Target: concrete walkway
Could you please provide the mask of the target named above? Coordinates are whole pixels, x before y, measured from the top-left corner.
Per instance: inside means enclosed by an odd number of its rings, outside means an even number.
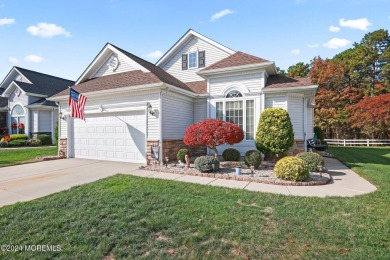
[[[376,190],[375,186],[341,163],[338,160],[330,158],[325,158],[325,165],[328,169],[333,179],[328,184],[319,186],[287,186],[275,185],[242,181],[229,180],[212,178],[168,173],[142,170],[132,171],[130,174],[143,177],[164,179],[177,181],[194,183],[212,186],[216,186],[240,189],[252,191],[274,193],[278,194],[299,196],[318,197],[328,197],[332,196],[349,197],[370,193]]]
[[[150,171],[138,170],[139,164],[92,160],[76,159],[47,161],[21,165],[0,168],[0,206],[9,205],[21,201],[27,201],[46,196],[79,185],[88,183],[120,173],[150,178],[156,178],[207,185],[249,190],[250,191],[274,193],[288,195],[320,197],[334,196],[349,197],[369,193],[375,191],[376,187],[345,166],[335,159],[325,158],[326,166],[329,170],[334,180],[326,185],[318,186],[285,186],[239,181],[184,175]]]

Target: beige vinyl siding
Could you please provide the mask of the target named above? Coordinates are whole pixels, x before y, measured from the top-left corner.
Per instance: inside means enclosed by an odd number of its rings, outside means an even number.
[[[294,135],[294,139],[297,140],[303,140],[304,138],[304,120],[303,97],[288,96],[288,112],[290,116],[293,125]]]
[[[63,120],[65,119],[60,119],[59,126],[59,137],[62,138],[67,138],[67,121]],[[65,110],[63,110],[63,113],[65,113]]]
[[[244,87],[249,91],[241,91],[244,92],[260,92],[264,85],[264,73],[260,72],[255,73],[247,74],[238,74],[215,78],[211,78],[209,81],[210,91],[211,96],[223,94],[224,90],[230,87]]]
[[[282,108],[287,110],[287,106],[286,97],[284,96],[278,96],[270,95],[266,95],[265,98],[265,108]]]
[[[193,123],[194,116],[193,109],[193,100],[189,98],[176,94],[169,93],[162,96],[163,100],[162,123],[163,135],[163,139],[176,140],[182,140],[184,136],[185,131],[189,125]]]
[[[228,53],[194,36],[180,49],[165,63],[161,67],[166,71],[180,80],[184,82],[199,81],[204,79],[196,74],[200,70],[204,68],[198,68],[192,69],[182,70],[182,54],[187,54],[190,49],[194,47],[198,49],[198,51],[205,51],[205,67],[209,66],[231,55],[228,54]]]
[[[124,72],[136,70],[144,70],[146,69],[140,66],[140,65],[121,53],[117,53],[119,54],[113,54],[106,59],[106,60],[97,71],[91,78],[95,78],[109,75]],[[118,67],[114,72],[113,69],[108,66],[108,63],[110,59],[110,58],[115,55],[117,56],[119,60],[119,65]]]
[[[207,100],[205,99],[199,99],[194,102],[194,122],[197,122],[203,120],[207,118]]]

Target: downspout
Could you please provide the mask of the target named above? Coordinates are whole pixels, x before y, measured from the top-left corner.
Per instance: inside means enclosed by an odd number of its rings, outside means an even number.
[[[57,154],[59,157],[60,153],[60,148],[61,144],[60,144],[61,128],[61,119],[60,115],[61,111],[61,106],[59,102],[56,102],[56,103],[58,107],[58,114],[57,112],[58,118],[57,117],[58,127],[58,131],[57,144],[58,152],[57,150],[58,154]]]
[[[163,141],[162,124],[162,90],[160,90],[159,97],[159,140],[160,146],[159,150],[160,158],[160,164],[163,163],[163,155],[162,150],[163,152]]]
[[[304,127],[303,125],[304,133],[303,132],[304,139],[304,152],[307,152],[307,147],[306,143],[307,139],[307,99],[308,98],[304,97],[303,111],[304,121],[303,119]]]

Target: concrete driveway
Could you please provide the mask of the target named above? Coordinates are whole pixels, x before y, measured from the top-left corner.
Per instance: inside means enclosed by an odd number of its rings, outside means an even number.
[[[12,204],[21,201],[28,201],[54,193],[68,189],[74,186],[92,182],[119,173],[127,173],[138,168],[141,164],[81,159],[63,159],[61,160],[55,160],[0,168],[0,207],[6,205]]]

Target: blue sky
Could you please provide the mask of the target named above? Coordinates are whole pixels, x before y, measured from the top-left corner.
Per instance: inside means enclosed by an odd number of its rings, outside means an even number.
[[[352,46],[353,42],[359,42],[366,33],[379,29],[389,29],[390,21],[390,0],[275,0],[271,1],[205,0],[198,1],[158,0],[127,1],[123,0],[81,0],[77,1],[41,0],[37,1],[23,0],[0,0],[0,80],[2,80],[14,65],[65,78],[76,80],[101,49],[106,42],[110,42],[134,54],[155,63],[159,56],[166,51],[190,28],[228,47],[270,60],[275,61],[276,65],[284,69],[300,61],[308,62],[317,55],[331,58],[336,54]]]

